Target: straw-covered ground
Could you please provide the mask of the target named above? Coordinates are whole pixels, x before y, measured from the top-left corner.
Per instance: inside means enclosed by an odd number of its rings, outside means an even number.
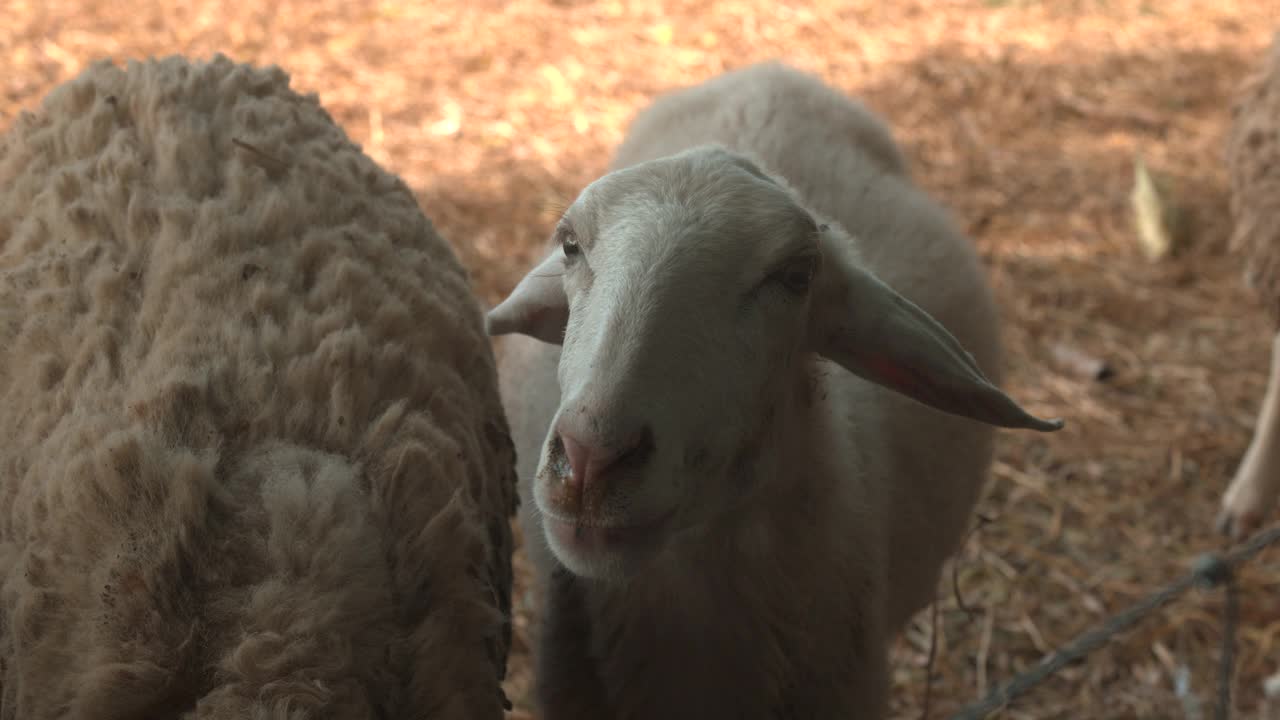
[[[948,205],[979,244],[1006,311],[1011,393],[1039,415],[1066,415],[1069,426],[1059,434],[1006,433],[982,514],[988,519],[958,559],[958,578],[969,616],[942,587],[931,717],[941,717],[1188,569],[1196,554],[1222,545],[1211,529],[1219,496],[1246,445],[1264,385],[1270,338],[1266,317],[1242,283],[1242,260],[1228,253],[1223,142],[1231,94],[1280,25],[1273,0],[1058,0],[926,0],[783,3],[766,1],[452,0],[349,2],[326,0],[101,2],[60,0],[0,0],[0,128],[94,58],[224,52],[236,59],[284,66],[300,89],[314,91],[368,153],[414,186],[426,211],[469,264],[480,296],[493,303],[513,284],[552,224],[546,208],[567,199],[602,170],[630,115],[655,93],[756,59],[782,57],[865,99],[891,120],[921,182]],[[1209,713],[1220,635],[1221,593],[1194,592],[999,714],[1011,718],[1184,718],[1174,687],[1182,666]],[[1251,717],[1261,712],[1261,681],[1280,665],[1280,556],[1267,552],[1243,572],[1235,703]],[[1150,264],[1138,249],[1127,203],[1139,152],[1151,167],[1178,178],[1194,223],[1188,248],[1174,259]],[[921,716],[930,616],[924,613],[897,648],[894,717]],[[518,718],[529,718],[528,606],[520,604],[509,685]],[[1065,358],[1072,351],[1108,362],[1115,374],[1097,382]]]

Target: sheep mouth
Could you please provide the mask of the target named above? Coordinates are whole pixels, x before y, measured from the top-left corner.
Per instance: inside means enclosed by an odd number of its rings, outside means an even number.
[[[580,553],[605,552],[621,550],[637,550],[656,544],[661,539],[675,512],[670,510],[652,519],[633,523],[607,523],[584,517],[573,518],[545,515],[546,530],[561,547]]]

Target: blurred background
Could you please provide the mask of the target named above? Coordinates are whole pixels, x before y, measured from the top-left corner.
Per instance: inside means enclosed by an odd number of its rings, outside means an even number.
[[[919,183],[947,205],[980,247],[1003,307],[1011,392],[1035,414],[1069,419],[1061,434],[1004,433],[977,529],[953,564],[962,605],[948,582],[940,589],[936,635],[924,612],[895,648],[894,718],[922,717],[929,641],[937,641],[930,717],[943,717],[1188,569],[1197,554],[1224,544],[1212,528],[1218,500],[1248,442],[1266,380],[1272,328],[1242,281],[1243,259],[1229,252],[1223,144],[1234,91],[1280,27],[1276,0],[1197,2],[1178,0],[914,0],[783,3],[767,1],[449,0],[351,2],[336,0],[125,1],[0,0],[0,130],[91,61],[176,53],[282,66],[303,92],[313,92],[373,159],[403,177],[469,268],[479,296],[492,305],[515,283],[552,228],[554,209],[602,172],[631,115],[656,94],[759,59],[781,58],[861,97],[891,123]],[[1182,718],[1195,697],[1211,715],[1221,628],[1222,593],[1194,592],[999,714],[1008,718]],[[1262,680],[1280,667],[1280,570],[1272,553],[1243,569],[1235,704],[1246,717],[1263,716]],[[1142,245],[1130,204],[1139,157],[1180,214],[1174,247]],[[513,718],[530,719],[529,604],[520,588],[508,686]],[[1177,677],[1190,681],[1179,699]]]

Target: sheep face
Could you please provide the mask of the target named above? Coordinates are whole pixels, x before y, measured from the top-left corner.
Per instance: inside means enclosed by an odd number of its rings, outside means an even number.
[[[1059,425],[1031,418],[984,379],[969,356],[938,323],[855,265],[845,236],[817,223],[788,189],[759,170],[750,160],[717,147],[704,147],[616,171],[588,186],[561,219],[555,234],[559,245],[489,316],[490,333],[519,332],[562,344],[558,375],[562,399],[550,426],[533,483],[533,496],[551,552],[572,572],[589,577],[620,580],[656,559],[686,531],[709,527],[785,459],[761,452],[806,393],[813,352],[824,355],[863,377],[944,409],[994,423],[1053,429]]]
[[[727,499],[750,488],[752,469],[746,462],[784,394],[781,385],[800,356],[812,276],[820,263],[815,222],[782,188],[723,153],[712,152],[639,166],[607,176],[588,188],[564,216],[557,230],[568,314],[559,369],[561,404],[547,436],[533,492],[553,552],[569,569],[586,576],[621,576],[652,556],[679,529],[703,523],[725,509]]]

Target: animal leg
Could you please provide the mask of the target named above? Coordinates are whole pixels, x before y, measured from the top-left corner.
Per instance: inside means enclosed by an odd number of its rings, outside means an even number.
[[[1218,531],[1238,539],[1255,531],[1275,504],[1280,491],[1280,333],[1276,334],[1272,348],[1270,375],[1253,437],[1233,480],[1222,498],[1222,507],[1216,523]]]

